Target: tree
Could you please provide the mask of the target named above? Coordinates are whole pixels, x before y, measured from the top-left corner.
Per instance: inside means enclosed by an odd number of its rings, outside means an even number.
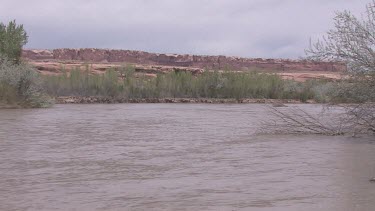
[[[364,13],[362,18],[358,18],[352,14],[350,11],[336,12],[336,17],[334,18],[335,26],[334,28],[328,31],[327,36],[313,44],[310,43],[310,47],[306,52],[309,59],[318,60],[342,61],[348,63],[348,70],[353,73],[371,73],[375,72],[375,15],[375,2],[374,0],[366,6],[366,12]]]
[[[334,21],[335,24],[333,29],[329,30],[326,36],[314,43],[310,43],[310,47],[307,51],[308,59],[315,60],[336,61],[346,63],[348,72],[350,76],[349,82],[341,83],[336,91],[336,97],[341,99],[344,94],[348,101],[359,103],[355,105],[345,106],[347,118],[348,122],[354,123],[353,127],[363,130],[375,132],[375,0],[372,0],[372,2],[366,5],[366,12],[359,18],[355,16],[349,11],[337,12]]]
[[[17,64],[20,62],[20,59],[22,51],[22,47],[27,43],[28,39],[27,33],[24,29],[22,23],[21,25],[17,25],[15,20],[8,22],[8,25],[4,25],[3,23],[0,23],[0,55],[3,56],[7,57],[9,61],[11,61]]]
[[[43,92],[42,85],[42,79],[36,70],[25,62],[20,62],[20,59],[22,51],[22,46],[26,44],[28,37],[22,25],[17,25],[13,19],[7,26],[0,22],[0,107],[4,106],[7,107],[46,107],[51,105],[52,103],[51,99]]]
[[[264,122],[262,126],[272,133],[309,133],[331,135],[341,135],[347,133],[353,134],[362,133],[370,133],[375,134],[375,27],[375,0],[374,0],[366,6],[366,11],[360,19],[350,13],[350,11],[337,12],[334,21],[335,24],[333,29],[329,30],[326,36],[314,43],[310,41],[310,48],[306,51],[307,59],[316,61],[330,61],[346,63],[349,76],[349,79],[338,82],[334,90],[332,90],[332,103],[348,102],[352,104],[344,104],[334,105],[344,108],[343,112],[335,113],[330,112],[330,107],[325,107],[320,115],[310,114],[301,109],[295,108],[284,109],[269,107],[269,111],[273,114],[273,120]]]

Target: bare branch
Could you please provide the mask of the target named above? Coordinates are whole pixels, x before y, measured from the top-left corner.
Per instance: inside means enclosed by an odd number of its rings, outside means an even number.
[[[341,123],[340,119],[335,117],[328,112],[323,112],[319,114],[314,115],[309,113],[302,109],[298,107],[276,108],[268,105],[267,109],[272,115],[271,120],[262,122],[261,127],[258,133],[285,134],[311,134],[332,135],[330,136],[340,135],[344,134],[344,127]]]

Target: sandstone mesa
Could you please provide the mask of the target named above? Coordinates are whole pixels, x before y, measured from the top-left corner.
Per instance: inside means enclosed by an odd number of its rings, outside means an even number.
[[[68,71],[76,67],[80,67],[88,63],[91,73],[101,73],[110,68],[114,68],[122,66],[125,64],[131,64],[135,66],[136,72],[146,74],[150,74],[165,73],[173,71],[189,71],[197,75],[205,70],[222,70],[251,71],[253,70],[276,73],[285,78],[303,81],[310,78],[326,78],[335,79],[340,78],[342,73],[346,68],[344,64],[332,62],[318,62],[302,60],[276,59],[248,58],[221,56],[210,56],[181,54],[168,54],[150,53],[142,51],[105,49],[86,48],[78,49],[72,49],[65,48],[52,50],[40,49],[25,49],[22,53],[22,57],[27,60],[39,70],[42,74],[60,74],[62,65]]]

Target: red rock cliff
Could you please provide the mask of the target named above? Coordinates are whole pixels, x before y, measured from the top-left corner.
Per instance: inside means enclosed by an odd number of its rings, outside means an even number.
[[[312,71],[335,72],[340,72],[345,70],[345,66],[339,63],[325,62],[316,62],[281,59],[274,59],[248,58],[221,56],[177,55],[179,54],[164,54],[150,53],[141,51],[121,50],[98,49],[88,48],[82,49],[65,49],[43,50],[23,50],[23,57],[28,60],[39,61],[45,60],[52,61],[75,61],[93,63],[128,63],[146,65],[155,65],[179,67],[183,67],[215,69],[248,70],[246,69],[261,69],[277,71]]]

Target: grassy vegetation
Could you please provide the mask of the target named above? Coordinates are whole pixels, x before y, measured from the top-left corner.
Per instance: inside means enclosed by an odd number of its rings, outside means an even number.
[[[375,73],[369,73],[365,74],[360,74],[354,75],[347,80],[343,80],[338,83],[336,83],[334,88],[330,89],[331,102],[336,103],[371,103],[375,102]]]
[[[326,91],[324,85],[328,90],[330,82],[322,81],[310,81],[303,83],[290,80],[283,80],[281,77],[274,74],[268,74],[253,72],[229,72],[207,71],[200,75],[193,75],[189,72],[182,71],[165,74],[159,74],[155,77],[134,75],[134,67],[128,66],[117,70],[111,69],[100,75],[89,74],[88,67],[84,70],[76,69],[64,74],[55,76],[44,76],[44,87],[47,93],[53,96],[102,96],[125,99],[164,98],[233,98],[238,99],[249,98],[272,99],[297,99],[303,102],[312,99],[322,102],[327,101]]]
[[[0,66],[0,105],[9,105],[13,107],[46,107],[51,105],[52,100],[48,96],[56,97],[63,96],[92,97],[102,97],[122,100],[135,99],[191,98],[241,99],[292,99],[304,102],[311,100],[322,103],[332,102],[336,103],[345,102],[369,102],[369,90],[373,89],[370,101],[375,102],[373,81],[366,81],[368,77],[359,84],[357,78],[338,82],[323,80],[309,80],[305,82],[298,82],[291,80],[283,80],[279,75],[255,72],[207,71],[198,75],[183,71],[159,74],[154,77],[136,74],[134,67],[128,66],[109,70],[102,74],[89,74],[89,67],[79,68],[59,75],[49,76],[41,76],[31,67],[26,64],[15,64],[1,59]]]

